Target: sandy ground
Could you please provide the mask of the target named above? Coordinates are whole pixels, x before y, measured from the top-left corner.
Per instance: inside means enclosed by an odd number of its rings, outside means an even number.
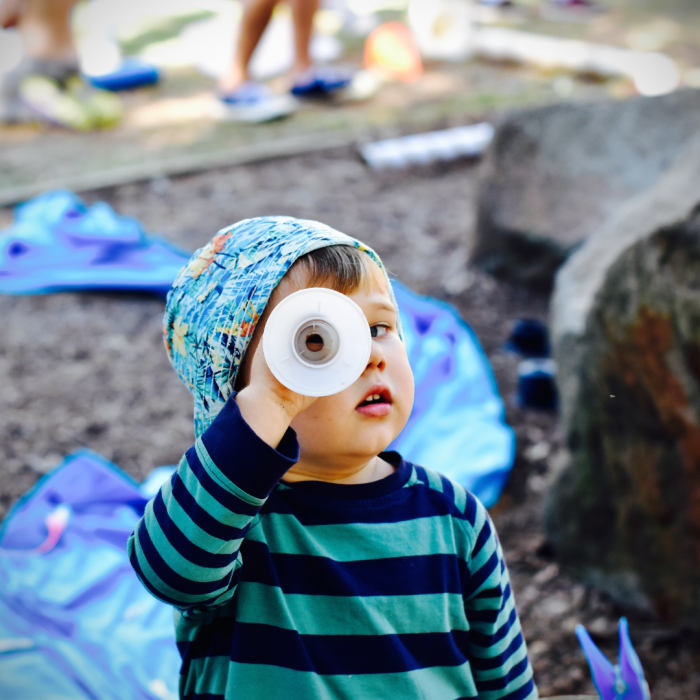
[[[560,440],[555,416],[518,410],[513,401],[517,360],[503,350],[503,344],[518,317],[547,318],[547,299],[495,281],[467,267],[478,166],[465,162],[394,173],[372,173],[348,149],[89,193],[87,200],[106,199],[121,213],[139,217],[149,231],[157,232],[190,250],[202,245],[221,227],[239,219],[262,214],[284,214],[319,219],[366,241],[378,250],[392,272],[414,289],[453,302],[477,333],[491,361],[507,407],[507,415],[518,436],[518,455],[509,486],[493,513],[503,542],[541,696],[569,693],[595,693],[573,631],[576,623],[584,623],[611,659],[617,656],[616,623],[621,611],[600,592],[577,584],[558,570],[542,528],[542,501],[548,470],[557,458]],[[152,298],[104,294],[0,297],[0,518],[20,494],[71,451],[84,446],[96,450],[141,480],[153,466],[176,462],[193,441],[190,396],[169,367],[160,336],[163,302]],[[630,627],[656,700],[696,700],[700,695],[700,636],[630,614]],[[10,213],[0,210],[0,222],[6,222]]]

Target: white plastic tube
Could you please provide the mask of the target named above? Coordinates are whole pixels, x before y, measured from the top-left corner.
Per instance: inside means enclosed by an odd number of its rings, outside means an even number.
[[[318,397],[335,394],[353,384],[366,368],[371,352],[371,335],[367,319],[358,305],[346,296],[327,288],[310,288],[296,292],[282,300],[269,316],[262,339],[264,356],[272,373],[284,386],[302,395]]]

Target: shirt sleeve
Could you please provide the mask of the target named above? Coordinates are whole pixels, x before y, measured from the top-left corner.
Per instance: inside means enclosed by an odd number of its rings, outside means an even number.
[[[468,560],[469,575],[463,591],[466,616],[470,624],[468,654],[480,700],[535,700],[538,696],[516,607],[502,550],[494,527],[486,510],[478,500],[470,494],[474,516],[474,542]]]
[[[143,585],[158,599],[184,610],[224,604],[233,597],[243,564],[240,549],[241,542],[254,523],[267,498],[281,478],[298,460],[299,448],[294,431],[290,427],[275,450],[259,438],[242,417],[233,395],[212,424],[183,457],[177,470],[148,504],[127,545],[130,562]]]

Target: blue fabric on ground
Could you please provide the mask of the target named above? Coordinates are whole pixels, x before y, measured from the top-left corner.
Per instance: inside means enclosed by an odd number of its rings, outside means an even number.
[[[96,289],[149,292],[165,296],[181,267],[189,260],[190,255],[157,236],[146,236],[136,219],[118,216],[106,203],[100,202],[88,207],[70,191],[59,190],[46,193],[16,207],[14,225],[0,233],[0,294],[27,294]]]
[[[471,491],[488,507],[495,505],[512,467],[515,451],[515,433],[504,421],[505,410],[489,362],[472,330],[460,317],[455,308],[444,302],[416,294],[397,281],[392,281],[400,313],[410,364],[414,374],[416,389],[414,407],[406,427],[389,448],[397,450],[407,460],[433,469],[460,483]]]
[[[86,450],[68,457],[63,464],[41,480],[9,513],[0,532],[0,698],[16,700],[150,699],[176,700],[180,659],[174,641],[172,609],[151,597],[135,576],[126,556],[126,541],[148,501],[134,481],[110,462]],[[51,550],[40,555],[35,549],[47,540],[46,517],[61,506],[70,513],[67,527]]]

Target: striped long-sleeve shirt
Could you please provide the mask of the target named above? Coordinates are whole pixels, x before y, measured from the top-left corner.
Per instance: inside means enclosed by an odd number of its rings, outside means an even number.
[[[276,450],[264,443],[246,424],[232,398],[209,429],[184,456],[177,471],[150,503],[129,541],[129,556],[137,575],[154,596],[176,607],[176,639],[182,658],[180,697],[201,700],[340,700],[397,698],[403,700],[529,700],[538,698],[499,542],[485,509],[471,493],[441,475],[401,460],[394,452],[382,455],[397,466],[394,473],[380,481],[352,486],[310,481],[288,485],[279,480],[298,458],[298,443],[290,429]]]

